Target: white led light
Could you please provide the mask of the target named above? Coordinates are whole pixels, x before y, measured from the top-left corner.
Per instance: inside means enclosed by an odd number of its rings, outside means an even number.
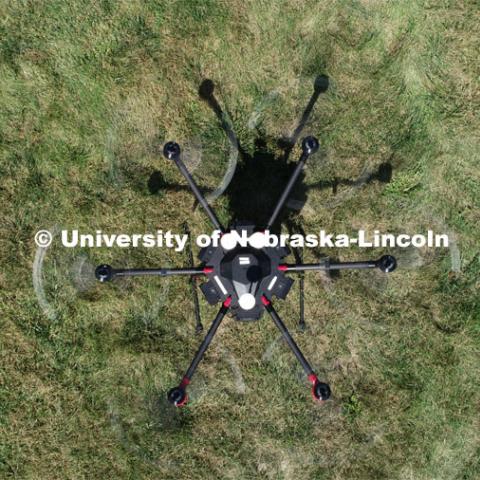
[[[240,307],[244,310],[249,310],[253,308],[255,306],[256,302],[254,295],[253,295],[249,293],[244,293],[246,294],[241,295],[239,299],[239,303]]]
[[[257,233],[254,233],[250,236],[248,241],[249,241],[250,246],[256,249],[261,249],[265,247],[266,237],[264,233],[260,232],[255,232]]]
[[[267,288],[268,290],[272,290],[272,289],[275,284],[277,280],[278,276],[275,276],[270,282]]]
[[[226,250],[230,250],[234,249],[237,245],[237,235],[233,233],[226,233],[221,237],[220,242],[222,247]]]
[[[220,279],[216,274],[214,277],[214,279],[224,295],[228,294],[227,293],[227,291],[224,286]]]

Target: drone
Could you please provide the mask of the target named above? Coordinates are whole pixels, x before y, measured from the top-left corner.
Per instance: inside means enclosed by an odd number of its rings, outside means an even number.
[[[223,227],[182,160],[181,149],[177,143],[169,142],[164,145],[163,154],[167,159],[174,162],[187,182],[197,201],[203,208],[214,227],[220,231],[221,242],[202,248],[198,255],[200,266],[185,268],[117,269],[105,264],[98,266],[95,271],[96,278],[101,282],[107,282],[119,277],[150,275],[164,277],[178,275],[190,277],[203,277],[207,280],[199,288],[210,305],[221,304],[218,312],[210,326],[186,372],[178,385],[167,392],[167,399],[173,406],[182,407],[188,402],[187,388],[198,366],[225,316],[230,313],[235,320],[240,322],[260,320],[266,310],[302,367],[311,385],[311,392],[315,401],[324,402],[332,396],[330,386],[318,378],[314,370],[301,351],[274,307],[273,297],[285,300],[294,282],[287,274],[312,271],[329,271],[351,269],[368,269],[377,268],[386,274],[395,270],[397,263],[393,256],[385,255],[376,260],[349,262],[332,262],[328,260],[318,263],[286,263],[285,259],[291,253],[287,245],[268,246],[261,237],[272,228],[279,217],[309,157],[319,151],[319,142],[314,136],[304,137],[301,144],[302,153],[266,225],[259,226],[251,223],[235,222],[227,229]],[[235,240],[245,235],[250,239],[248,245]]]

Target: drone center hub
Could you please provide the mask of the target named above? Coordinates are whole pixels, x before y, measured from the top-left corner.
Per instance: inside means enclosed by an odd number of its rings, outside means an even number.
[[[276,296],[284,299],[294,281],[284,275],[278,268],[285,256],[290,253],[287,247],[267,247],[261,248],[236,246],[233,250],[221,244],[217,247],[207,247],[201,251],[199,257],[201,261],[209,267],[208,277],[209,281],[201,286],[201,290],[210,304],[215,304],[231,297],[231,310],[237,320],[247,321],[257,320],[262,316],[264,309],[262,301],[262,296],[269,298]],[[254,233],[253,225],[234,225],[226,235],[230,235],[235,231],[238,235],[259,236],[260,232]]]

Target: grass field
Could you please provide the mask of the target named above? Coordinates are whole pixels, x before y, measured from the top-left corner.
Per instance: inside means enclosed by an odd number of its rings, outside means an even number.
[[[479,5],[474,1],[244,1],[235,0],[143,1],[23,1],[1,2],[0,41],[0,260],[0,478],[39,479],[123,478],[134,479],[478,479],[480,475],[480,174],[479,141],[480,72]],[[323,149],[305,170],[308,200],[300,213],[289,217],[306,231],[348,233],[360,228],[396,233],[436,232],[450,234],[450,249],[304,250],[306,262],[325,256],[352,260],[392,253],[398,257],[399,269],[388,277],[378,272],[350,272],[331,278],[319,273],[308,274],[305,285],[307,331],[298,333],[298,281],[288,303],[276,302],[280,313],[318,372],[332,385],[333,399],[322,406],[312,403],[302,372],[270,321],[243,324],[225,321],[192,383],[190,405],[173,413],[164,401],[166,391],[177,382],[200,340],[195,334],[189,283],[183,278],[149,278],[97,285],[93,277],[93,266],[103,262],[118,266],[188,265],[188,255],[165,249],[66,249],[56,239],[47,250],[37,249],[33,239],[38,229],[142,233],[160,229],[180,232],[186,219],[193,234],[209,232],[208,220],[185,189],[149,189],[149,180],[160,171],[164,182],[185,185],[177,170],[160,155],[162,143],[172,139],[191,148],[190,165],[198,182],[211,189],[221,181],[229,160],[229,142],[214,112],[198,95],[199,86],[206,78],[215,82],[215,96],[230,119],[247,158],[277,166],[279,179],[285,172],[277,139],[291,135],[312,93],[316,75],[329,75],[330,87],[318,100],[302,134],[317,135]],[[213,204],[224,224],[238,211],[238,192],[220,196]],[[392,169],[391,182],[366,181],[365,174],[388,162]],[[206,326],[218,310],[201,300],[202,318]],[[268,200],[260,187],[258,207]],[[240,185],[250,186],[247,171]]]

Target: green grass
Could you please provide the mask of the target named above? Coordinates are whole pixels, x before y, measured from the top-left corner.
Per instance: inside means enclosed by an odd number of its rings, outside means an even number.
[[[0,194],[2,203],[0,297],[0,478],[99,478],[472,479],[480,476],[479,404],[480,266],[479,73],[478,4],[469,1],[337,2],[294,1],[152,1],[2,2],[0,29]],[[292,131],[310,95],[313,77],[328,74],[332,86],[318,101],[305,131],[320,138],[324,160],[308,164],[305,182],[311,184],[342,178],[353,179],[387,161],[393,166],[392,182],[312,190],[298,221],[307,232],[347,232],[360,228],[410,234],[430,228],[455,238],[451,249],[392,251],[399,259],[399,270],[387,278],[378,273],[353,272],[332,279],[313,273],[306,280],[307,333],[295,333],[301,348],[334,390],[334,399],[323,406],[312,404],[300,369],[267,320],[245,325],[226,320],[191,385],[191,405],[173,414],[164,402],[165,391],[177,382],[200,339],[194,336],[189,284],[183,279],[138,279],[101,287],[92,281],[92,266],[102,262],[123,266],[186,265],[187,255],[163,249],[64,249],[55,241],[41,260],[33,240],[36,230],[70,228],[113,233],[153,231],[158,228],[180,232],[186,218],[194,235],[208,230],[208,221],[185,190],[152,195],[146,186],[151,173],[159,169],[168,182],[181,182],[179,175],[158,153],[163,142],[173,138],[183,144],[202,143],[203,162],[194,175],[211,188],[220,181],[227,163],[228,143],[214,114],[196,93],[203,78],[210,78],[244,148],[252,155],[258,133],[264,137],[269,155],[281,154],[274,140]],[[276,302],[280,312],[294,332],[298,313],[296,285],[288,303]],[[355,259],[383,254],[355,249],[304,253],[308,262],[319,254]],[[214,202],[225,224],[232,214],[230,199],[225,195]],[[263,104],[257,131],[248,128],[250,116]],[[206,325],[216,312],[201,300],[202,317]],[[35,261],[44,283],[31,281]]]

